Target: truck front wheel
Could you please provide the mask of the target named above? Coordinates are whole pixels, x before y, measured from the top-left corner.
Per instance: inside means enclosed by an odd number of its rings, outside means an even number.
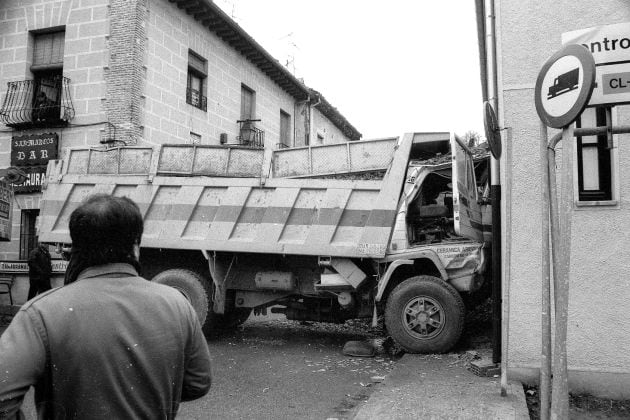
[[[200,275],[192,271],[184,269],[170,269],[160,273],[153,277],[152,281],[158,283],[170,286],[179,291],[191,303],[197,314],[201,325],[204,326],[208,319],[209,303],[209,295],[207,283]]]
[[[465,307],[462,299],[458,292],[450,285],[438,278],[425,275],[421,275],[407,279],[401,283],[392,291],[387,300],[385,314],[385,321],[387,329],[394,340],[406,351],[410,353],[442,353],[448,351],[456,344],[460,337],[464,327]]]

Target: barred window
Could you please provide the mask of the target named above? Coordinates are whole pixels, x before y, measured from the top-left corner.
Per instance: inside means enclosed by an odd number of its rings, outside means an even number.
[[[207,110],[206,85],[207,73],[207,60],[197,54],[191,50],[189,50],[188,68],[187,83],[186,102],[191,105],[204,111]]]

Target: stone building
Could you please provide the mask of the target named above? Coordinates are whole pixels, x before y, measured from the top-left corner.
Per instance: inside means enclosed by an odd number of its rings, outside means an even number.
[[[210,0],[3,0],[0,4],[0,167],[8,180],[15,181],[11,241],[0,243],[0,272],[23,273],[26,269],[25,260],[36,239],[36,225],[43,178],[48,160],[62,157],[64,149],[81,146],[110,147],[124,145],[198,144],[264,148],[268,157],[273,149],[360,140],[361,135],[320,93],[308,87],[286,69],[217,6]],[[20,183],[20,172],[6,169],[14,167],[26,174],[26,182]],[[63,264],[56,260],[55,271],[63,272]],[[16,295],[21,296],[26,293],[16,284]]]
[[[503,136],[503,154],[500,161],[502,192],[502,253],[503,289],[509,293],[503,303],[509,314],[507,353],[502,356],[507,360],[509,377],[531,383],[537,383],[541,359],[541,249],[542,239],[540,124],[534,101],[537,76],[547,60],[567,42],[582,44],[591,50],[597,62],[603,52],[616,48],[620,54],[618,66],[630,63],[630,7],[625,0],[579,1],[479,0],[478,18],[485,23],[488,57],[496,50],[496,60],[488,59],[482,79],[490,100],[494,104]],[[617,398],[630,398],[630,328],[630,320],[628,316],[630,253],[627,225],[630,221],[630,135],[613,135],[611,148],[605,135],[577,137],[569,147],[560,143],[557,161],[558,183],[563,171],[570,177],[570,217],[572,225],[567,348],[570,391]],[[606,108],[611,109],[612,125],[630,125],[630,111],[627,105],[600,105],[587,108],[575,124],[581,127],[606,126]],[[615,36],[603,34],[588,41],[575,35],[577,31],[612,25],[617,27]],[[628,75],[627,71],[599,63],[596,80],[601,90],[605,82],[604,74]],[[569,149],[573,167],[563,168],[560,155]],[[559,131],[549,129],[549,139]]]

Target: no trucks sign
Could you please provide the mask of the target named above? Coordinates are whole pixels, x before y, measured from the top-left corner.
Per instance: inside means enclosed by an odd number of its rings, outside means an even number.
[[[592,55],[582,46],[571,44],[564,47],[553,55],[543,66],[537,78],[535,89],[535,106],[541,120],[548,126],[556,128],[566,127],[575,121],[589,101],[593,90],[595,75],[595,65]]]
[[[562,44],[580,44],[590,51],[593,56],[596,67],[596,84],[588,106],[596,106],[608,104],[617,104],[630,103],[630,22],[594,27],[563,33]]]

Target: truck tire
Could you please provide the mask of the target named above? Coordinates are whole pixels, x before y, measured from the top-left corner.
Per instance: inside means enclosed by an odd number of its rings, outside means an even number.
[[[443,353],[451,349],[458,341],[463,330],[465,317],[465,307],[462,299],[458,292],[450,285],[438,278],[426,275],[411,277],[399,284],[391,293],[386,301],[385,320],[386,328],[391,337],[406,351],[410,353]]]
[[[204,326],[208,320],[208,314],[210,301],[207,283],[203,277],[192,271],[184,269],[171,269],[158,273],[151,281],[169,286],[174,288],[184,295],[194,308],[198,316],[201,325]]]

